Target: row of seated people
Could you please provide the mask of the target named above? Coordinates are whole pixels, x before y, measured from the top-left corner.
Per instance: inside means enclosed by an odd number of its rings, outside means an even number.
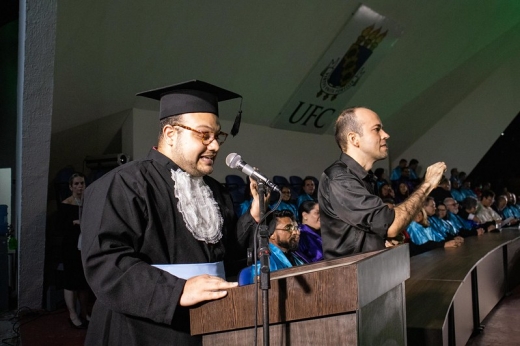
[[[472,196],[466,197],[460,204],[452,197],[445,198],[443,202],[436,206],[435,199],[431,196],[426,199],[423,210],[414,217],[414,221],[408,226],[406,232],[410,240],[410,252],[412,256],[439,247],[453,247],[460,246],[463,242],[463,238],[476,235],[481,235],[486,232],[499,232],[502,227],[514,226],[520,222],[520,205],[516,203],[516,196],[511,193],[499,196],[495,202],[495,193],[490,190],[482,190],[480,200]]]
[[[276,209],[283,210],[290,210],[298,218],[298,209],[304,201],[312,200],[317,201],[317,182],[316,178],[309,176],[302,179],[300,177],[301,182],[296,186],[287,184],[286,179],[280,176],[275,176],[284,179],[272,180],[279,186],[281,193],[275,192],[270,193],[269,203],[271,208],[279,201],[281,195],[281,201],[280,206]],[[252,201],[250,189],[245,187],[245,181],[243,191],[234,190],[234,187],[228,185],[231,195],[237,216],[239,217],[245,213],[249,208]],[[249,176],[247,179],[249,184]],[[294,193],[295,190],[299,192]]]
[[[378,191],[382,184],[387,183],[397,192],[401,191],[400,193],[404,195],[408,195],[412,193],[420,182],[420,179],[417,172],[419,161],[415,159],[410,160],[410,164],[406,159],[401,159],[398,166],[393,169],[388,180],[386,177],[383,168],[377,168],[374,172],[375,178],[376,176]]]
[[[375,170],[374,174],[377,180],[377,191],[382,198],[392,198],[396,203],[400,203],[412,193],[421,180],[417,172],[417,169],[419,161],[415,159],[410,160],[410,164],[406,159],[401,159],[398,166],[393,169],[388,180],[385,176],[385,172],[383,168],[379,168]],[[479,197],[481,190],[490,189],[489,183],[486,184],[473,190],[471,185],[471,181],[467,179],[467,174],[464,172],[459,172],[457,168],[452,168],[450,178],[444,177],[438,187],[431,193],[435,198],[437,203],[442,202],[444,198],[453,197],[456,201],[460,203],[467,197]]]

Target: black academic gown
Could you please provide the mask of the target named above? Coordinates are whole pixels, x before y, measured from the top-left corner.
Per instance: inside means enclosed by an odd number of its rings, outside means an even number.
[[[238,242],[236,234],[236,219],[230,197],[219,182],[209,177],[204,178],[220,208],[224,220],[222,240],[216,244],[208,244],[196,240],[186,227],[181,214],[178,210],[170,168],[175,170],[179,167],[161,153],[152,149],[146,159],[128,163],[108,173],[86,189],[82,217],[82,257],[87,280],[97,297],[87,335],[85,345],[123,345],[127,346],[192,345],[201,345],[201,338],[189,336],[189,310],[178,305],[186,281],[151,266],[151,264],[175,264],[216,262],[224,259],[226,250],[231,254],[246,254],[241,244],[249,240]],[[254,224],[248,212],[241,220],[248,224]]]

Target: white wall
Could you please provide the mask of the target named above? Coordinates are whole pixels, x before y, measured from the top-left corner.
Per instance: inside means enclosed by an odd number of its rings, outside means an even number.
[[[7,205],[8,209],[8,215],[7,220],[8,224],[11,224],[11,217],[12,211],[11,207],[12,191],[11,186],[12,188],[12,175],[11,168],[0,168],[0,205]]]
[[[130,155],[132,160],[144,158],[147,154],[151,147],[156,146],[159,132],[159,116],[157,111],[146,110],[134,108],[131,112],[131,116],[128,117],[123,125],[122,148],[123,153]]]
[[[459,171],[464,171],[468,173],[474,168],[500,135],[514,118],[520,110],[520,70],[515,66],[520,56],[510,58],[510,62],[503,65],[447,114],[441,115],[442,119],[432,127],[400,156],[392,158],[392,164],[396,166],[401,157],[406,159],[417,158],[424,171],[429,164],[439,161],[444,161],[448,166],[448,172],[452,167],[457,167]]]

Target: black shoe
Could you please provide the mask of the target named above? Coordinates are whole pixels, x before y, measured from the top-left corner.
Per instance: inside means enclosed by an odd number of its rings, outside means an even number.
[[[69,317],[69,322],[73,328],[78,329],[86,329],[87,327],[87,325],[82,321],[83,322],[79,325],[74,324],[74,323]]]

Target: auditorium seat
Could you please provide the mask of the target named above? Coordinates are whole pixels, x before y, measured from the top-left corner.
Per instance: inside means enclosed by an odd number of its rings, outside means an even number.
[[[237,210],[239,205],[245,200],[246,183],[242,177],[237,175],[227,175],[225,178],[225,184],[231,196],[233,203],[235,211]]]
[[[284,176],[276,175],[274,176],[273,177],[273,183],[277,185],[280,188],[285,185],[285,186],[289,186],[290,184],[288,180]]]
[[[303,182],[303,180],[300,176],[296,176],[294,175],[289,177],[290,184],[291,190],[291,198],[295,200],[297,200],[300,194]]]

